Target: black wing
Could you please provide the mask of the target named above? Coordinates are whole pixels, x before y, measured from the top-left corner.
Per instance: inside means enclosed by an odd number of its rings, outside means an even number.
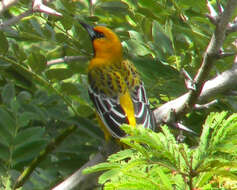
[[[89,94],[90,98],[95,106],[98,114],[108,130],[111,134],[113,136],[117,138],[120,138],[125,136],[127,134],[119,127],[123,124],[128,124],[129,122],[126,115],[124,111],[120,105],[117,99],[118,98],[114,98],[106,97],[103,95],[99,94],[95,92],[90,88],[89,89]]]
[[[151,128],[149,129],[155,130],[155,119],[153,113],[150,108],[149,105],[149,101],[147,98],[145,89],[143,83],[139,84],[141,85],[135,87],[131,94],[132,94],[132,99],[134,106],[134,110],[135,114],[136,122],[138,125],[142,125],[146,128]]]

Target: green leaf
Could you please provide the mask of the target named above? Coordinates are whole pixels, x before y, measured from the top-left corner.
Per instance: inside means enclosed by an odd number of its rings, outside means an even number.
[[[24,32],[23,31],[18,34],[20,35],[16,37],[16,39],[22,41],[20,40],[24,41],[37,42],[41,41],[40,42],[42,41],[42,36],[41,38],[38,34],[32,33],[28,32],[30,31]]]
[[[149,48],[146,47],[145,44],[140,43],[136,40],[130,39],[132,40],[129,40],[126,42],[126,46],[128,50],[128,52],[133,52],[134,55],[143,56],[150,54],[152,54],[152,53]]]
[[[43,37],[44,37],[44,35],[41,28],[42,28],[42,27],[37,20],[38,19],[33,18],[29,20],[31,21],[30,22],[33,27],[33,28],[37,33],[38,34]]]
[[[9,46],[8,41],[3,32],[0,31],[0,45],[1,43],[0,48],[0,54],[6,55],[5,54],[7,53]]]
[[[104,183],[112,178],[114,177],[112,176],[117,176],[120,172],[121,174],[121,172],[120,168],[114,168],[116,169],[112,169],[103,173],[99,178],[98,182],[100,183],[98,184],[104,184]]]
[[[43,56],[43,55],[39,53],[33,53],[35,52],[31,53],[29,57],[28,58],[28,63],[34,72],[35,71],[36,73],[40,73],[45,70],[46,66],[46,61],[47,63],[45,56]]]
[[[0,141],[6,145],[10,145],[12,141],[14,134],[15,136],[15,131],[16,125],[15,120],[7,111],[0,107],[0,134],[1,138]]]
[[[7,162],[9,158],[10,154],[9,149],[9,147],[5,146],[5,145],[0,143],[0,159],[4,161],[5,162]]]
[[[35,120],[39,120],[39,121],[41,120],[40,116],[36,113],[32,112],[22,112],[24,113],[20,113],[18,121],[18,125],[21,127],[27,126],[28,125],[30,121]]]
[[[58,68],[56,69],[51,69],[47,71],[46,70],[46,75],[49,80],[53,80],[60,81],[71,77],[73,73],[72,72],[71,70],[63,68]]]
[[[113,12],[114,13],[120,13],[120,14],[127,11],[128,7],[127,4],[123,3],[124,2],[114,1],[108,1],[110,2],[105,2],[101,3],[100,8],[104,10]]]
[[[1,69],[6,69],[10,67],[11,65],[11,64],[7,62],[4,60],[3,61],[0,57],[0,69],[3,70]]]
[[[27,91],[21,91],[17,96],[17,100],[22,103],[24,103],[30,101],[32,97],[31,93],[30,93]]]
[[[61,33],[56,33],[56,41],[59,43],[65,43],[68,39],[68,38],[65,34]]]
[[[117,163],[102,163],[98,164],[94,166],[84,169],[83,172],[85,174],[89,174],[89,173],[101,171],[106,170],[118,168],[120,168],[121,165]]]
[[[22,144],[16,146],[15,151],[14,149],[12,157],[13,161],[13,165],[16,167],[19,164],[23,162],[27,162],[31,160],[37,155],[38,155],[40,151],[42,151],[46,144],[46,140],[42,139],[37,139],[35,140],[29,141]]]
[[[108,159],[106,160],[108,161],[115,162],[120,161],[126,159],[130,157],[134,154],[134,150],[130,149],[127,149],[120,151],[115,154],[110,155]]]
[[[72,28],[73,24],[73,19],[70,19],[72,18],[66,15],[62,17],[59,21],[63,26],[65,30],[70,30]]]
[[[45,129],[42,127],[30,127],[32,128],[28,128],[24,130],[21,130],[17,135],[13,142],[13,145],[18,145],[18,146],[25,143],[29,143],[34,141],[38,139],[38,140],[42,139],[45,132]]]
[[[66,121],[69,116],[69,114],[67,112],[67,108],[63,106],[53,106],[55,107],[48,108],[47,111],[49,118],[62,121]]]
[[[14,98],[10,103],[10,107],[13,114],[16,115],[17,115],[21,107],[21,106],[18,101]]]
[[[13,99],[15,96],[15,88],[13,83],[9,83],[7,84],[3,87],[2,92],[1,94],[3,103],[7,104],[11,104],[10,103]]]
[[[154,41],[154,45],[157,49],[157,51],[162,51],[164,53],[168,53],[170,55],[174,54],[173,53],[173,49],[171,40],[169,38],[166,33],[163,29],[161,25],[157,22],[155,22],[157,21],[153,22],[152,34]]]
[[[167,190],[173,190],[172,184],[170,183],[170,179],[169,178],[163,171],[163,170],[158,167],[157,170],[158,173],[160,177],[162,183],[163,183]]]
[[[94,113],[93,108],[92,110],[91,106],[84,104],[80,104],[77,109],[79,114],[84,117],[87,117]]]
[[[12,43],[12,48],[14,52],[15,56],[16,56],[18,61],[21,62],[27,59],[27,57],[26,53],[25,53],[23,48],[18,45],[20,44],[16,43]]]
[[[61,88],[62,92],[66,93],[64,94],[73,95],[78,95],[79,97],[80,93],[80,92],[77,86],[73,83],[67,82],[68,83],[63,83],[61,84]]]

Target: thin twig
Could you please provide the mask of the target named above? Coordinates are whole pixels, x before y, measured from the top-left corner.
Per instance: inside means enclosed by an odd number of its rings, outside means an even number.
[[[35,12],[40,12],[45,13],[49,15],[60,16],[62,16],[62,14],[51,8],[47,6],[43,3],[43,0],[33,0],[32,5],[32,10]]]
[[[204,103],[210,99],[214,99],[215,98],[219,95],[228,92],[226,91],[235,90],[236,86],[232,84],[237,84],[237,67],[235,63],[234,63],[232,68],[228,70],[225,71],[214,78],[207,81],[206,81],[204,85],[201,93],[195,106],[198,102],[200,104]],[[154,110],[154,114],[156,119],[157,124],[160,124],[166,121],[164,118],[168,118],[170,114],[170,110],[174,110],[178,111],[183,108],[186,102],[188,97],[188,93],[185,94],[173,100],[166,103]],[[174,117],[173,120],[175,120]]]
[[[230,24],[228,27],[226,33],[227,31],[227,34],[234,32],[236,32],[237,30],[237,23],[232,23],[234,24]]]
[[[220,48],[221,48],[225,38],[226,34],[226,29],[231,18],[235,10],[237,5],[237,1],[235,0],[229,0],[226,7],[224,11],[221,15],[220,18],[210,42],[204,55],[202,64],[199,70],[194,79],[194,80],[196,84],[197,90],[193,91],[194,90],[190,90],[188,94],[188,97],[185,108],[182,111],[186,112],[185,109],[190,110],[188,109],[192,108],[197,101],[199,96],[201,92],[206,79],[207,78],[216,58],[216,57],[219,53]]]
[[[236,52],[221,52],[218,56],[219,59],[232,56],[236,55]]]
[[[88,58],[84,56],[66,56],[64,57],[48,61],[47,64],[48,65],[50,65],[62,63],[66,63],[76,61],[86,61]]]
[[[218,103],[218,99],[217,101],[216,99],[208,103],[204,104],[200,105],[202,104],[195,104],[194,106],[194,110],[197,110],[208,109],[214,105],[216,105]]]

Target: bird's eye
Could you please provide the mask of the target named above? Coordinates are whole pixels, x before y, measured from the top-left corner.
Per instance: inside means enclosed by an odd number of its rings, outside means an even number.
[[[104,38],[106,36],[101,32],[96,32],[95,38],[97,39],[100,38]]]

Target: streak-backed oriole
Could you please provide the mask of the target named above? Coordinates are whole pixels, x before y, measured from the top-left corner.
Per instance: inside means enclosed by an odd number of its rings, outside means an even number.
[[[89,65],[88,70],[89,95],[95,107],[104,131],[106,140],[111,135],[116,138],[120,138],[126,135],[124,131],[119,127],[123,124],[128,124],[132,126],[141,125],[147,128],[155,129],[155,120],[152,112],[149,107],[149,103],[144,86],[134,65],[129,61],[123,59],[121,42],[115,33],[107,27],[101,26],[97,26],[93,27],[85,23],[81,22],[82,26],[87,30],[92,41],[94,52],[94,56]]]

